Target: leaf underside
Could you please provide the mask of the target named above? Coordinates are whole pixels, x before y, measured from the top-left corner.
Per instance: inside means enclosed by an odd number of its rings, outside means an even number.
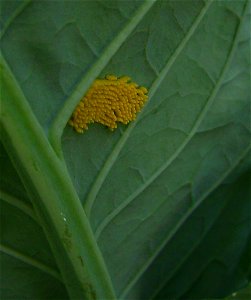
[[[250,219],[250,56],[250,16],[247,1],[158,1],[148,10],[132,32],[128,32],[116,53],[108,58],[98,77],[103,77],[107,74],[126,75],[149,89],[149,101],[135,123],[128,126],[120,125],[114,133],[100,125],[93,124],[83,135],[79,135],[67,125],[62,136],[62,149],[70,177],[83,205],[89,212],[88,216],[99,247],[106,263],[117,297],[127,299],[194,299],[225,297],[248,284],[251,276],[250,255],[251,224]],[[135,10],[144,5],[143,1],[7,1],[1,1],[2,54],[10,67],[36,117],[48,138],[63,105],[68,104],[79,83],[95,64],[116,37],[132,20]],[[5,150],[1,144],[1,167],[3,175],[0,183],[1,195],[1,265],[4,275],[1,281],[1,299],[69,299],[64,284],[61,280],[57,264],[22,183]]]

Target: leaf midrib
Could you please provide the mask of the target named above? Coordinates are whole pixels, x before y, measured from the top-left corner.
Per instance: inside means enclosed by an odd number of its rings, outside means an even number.
[[[2,141],[7,150],[28,193],[35,209],[50,245],[59,267],[66,287],[71,297],[79,298],[94,299],[94,294],[90,292],[91,288],[98,296],[111,299],[116,299],[110,277],[101,253],[96,243],[88,220],[84,212],[78,197],[63,163],[58,158],[49,143],[42,128],[35,117],[19,85],[4,58],[0,54],[0,64],[2,73],[1,88],[1,99],[2,103],[1,110],[1,117]],[[69,252],[69,243],[64,242],[67,238],[71,243]],[[80,263],[81,257],[85,264]],[[79,239],[79,236],[85,237],[85,239]],[[26,144],[22,141],[30,141]]]

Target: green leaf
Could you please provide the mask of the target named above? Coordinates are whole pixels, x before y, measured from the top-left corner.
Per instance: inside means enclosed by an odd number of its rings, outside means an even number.
[[[228,300],[234,299],[237,300],[244,300],[250,298],[251,294],[251,288],[250,283],[247,287],[241,290],[234,293],[230,296],[227,298],[225,299]]]
[[[201,299],[226,297],[247,285],[250,280],[250,148],[250,14],[248,1],[151,1],[106,1],[1,1],[1,93],[2,109],[1,113],[2,141],[0,161],[4,176],[1,180],[1,236],[2,268],[5,274],[1,284],[1,299]],[[149,89],[149,100],[136,120],[127,126],[121,125],[114,133],[98,124],[92,124],[83,135],[76,134],[67,124],[74,108],[96,78],[107,74],[126,75]]]

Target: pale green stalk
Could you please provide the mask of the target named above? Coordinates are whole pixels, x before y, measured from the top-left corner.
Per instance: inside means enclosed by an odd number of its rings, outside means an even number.
[[[71,299],[115,299],[111,281],[101,254],[98,248],[89,223],[64,165],[52,148],[26,100],[18,84],[4,59],[0,57],[1,74],[2,74],[0,83],[1,95],[1,133],[2,141],[29,195],[37,215],[49,242]]]

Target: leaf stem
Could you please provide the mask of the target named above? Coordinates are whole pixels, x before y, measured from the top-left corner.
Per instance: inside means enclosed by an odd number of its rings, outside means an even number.
[[[54,269],[48,266],[43,263],[38,261],[32,257],[24,254],[20,252],[0,243],[0,251],[21,261],[38,269],[52,276],[58,280],[62,281],[62,279],[59,273]]]
[[[43,130],[34,115],[9,67],[2,56],[0,56],[1,78],[0,84],[1,92],[1,119],[2,141],[27,191],[33,206],[46,235],[71,298],[91,300],[98,299],[115,299],[113,287],[102,256],[94,237],[89,223],[65,166],[53,150]]]
[[[49,139],[54,149],[58,155],[62,158],[63,156],[61,148],[61,138],[64,129],[73,111],[80,100],[86,92],[90,86],[100,73],[105,66],[131,33],[145,15],[156,1],[157,0],[145,0],[144,2],[135,13],[133,17],[130,19],[126,25],[106,48],[103,53],[93,66],[84,76],[80,81],[71,95],[66,101],[56,117],[50,129],[49,134]]]

